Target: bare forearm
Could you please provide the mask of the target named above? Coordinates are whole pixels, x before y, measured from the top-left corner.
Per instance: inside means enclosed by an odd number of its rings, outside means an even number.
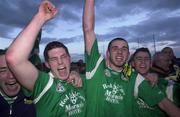
[[[177,106],[167,99],[165,99],[158,104],[160,108],[166,112],[170,117],[180,117],[180,110]]]
[[[86,31],[94,30],[94,0],[85,0],[84,12],[83,19],[83,29],[86,33]]]
[[[15,40],[10,46],[6,54],[6,58],[9,65],[9,66],[18,80],[23,86],[31,91],[32,90],[37,77],[37,69],[28,61],[28,57],[33,47],[37,35],[43,24],[42,19],[41,21],[40,16],[36,15],[34,17],[27,27],[19,34]]]
[[[50,2],[46,0],[43,0],[40,5],[37,13],[33,18],[26,28],[21,32],[10,46],[6,54],[6,57],[8,64],[16,77],[23,86],[30,90],[32,90],[35,82],[38,76],[38,71],[34,65],[30,62],[28,61],[28,57],[32,49],[37,36],[40,30],[44,23],[53,18],[54,18],[57,13],[57,10],[54,5]]]
[[[9,53],[10,54],[12,59],[16,60],[16,62],[21,62],[28,59],[28,57],[32,49],[37,35],[41,28],[44,23],[45,22],[41,19],[40,15],[35,15],[32,20],[26,28],[17,36],[15,40],[17,40],[13,42],[9,48],[7,53]]]
[[[89,54],[93,43],[95,39],[94,26],[94,0],[86,0],[85,3],[83,17],[83,29],[85,42],[86,48],[86,50]]]

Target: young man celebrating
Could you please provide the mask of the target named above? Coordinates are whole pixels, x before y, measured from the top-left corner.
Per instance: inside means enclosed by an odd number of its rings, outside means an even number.
[[[36,103],[37,115],[39,117],[58,117],[60,116],[67,117],[71,116],[76,117],[85,117],[86,105],[84,90],[83,88],[76,88],[71,84],[66,81],[70,76],[70,56],[68,50],[62,43],[58,42],[52,42],[47,45],[45,49],[44,55],[45,55],[46,64],[50,69],[50,73],[48,74],[37,70],[37,69],[28,59],[30,53],[32,49],[38,33],[44,24],[49,20],[53,18],[57,14],[57,10],[51,2],[45,0],[40,4],[38,13],[35,15],[27,27],[19,34],[15,40],[8,49],[6,56],[8,62],[11,69],[15,75],[18,79],[18,80],[27,90],[25,91],[26,95],[30,95],[34,100],[35,105]]]
[[[154,73],[151,73],[150,69],[152,65],[151,57],[151,53],[149,52],[148,48],[138,48],[134,53],[132,59],[132,65],[135,69],[136,70],[148,80],[151,82],[155,81],[153,84],[159,85],[158,86],[161,90],[165,92],[169,100],[170,100],[178,106],[179,106],[180,99],[178,91],[179,92],[180,90],[180,85],[174,82],[173,84],[172,81],[168,82],[170,81],[166,80],[163,78],[158,77],[158,74]],[[149,117],[153,116],[154,117],[163,117],[167,116],[165,112],[164,112],[156,106],[151,106],[147,105],[144,101],[139,98],[138,97],[136,101],[135,108],[133,108],[137,110],[135,114],[137,114],[137,116],[139,116],[143,115],[147,117],[149,116]],[[152,74],[156,75],[157,80],[151,79],[155,77],[151,77]]]
[[[126,40],[121,38],[115,38],[109,43],[107,53],[107,57],[106,61],[103,59],[98,50],[96,36],[94,30],[94,0],[86,0],[85,3],[83,18],[83,28],[86,53],[86,62],[87,94],[87,102],[88,106],[87,115],[95,117],[107,117],[111,116],[116,117],[133,117],[134,114],[133,109],[133,104],[136,97],[140,97],[144,100],[150,105],[157,105],[166,112],[170,116],[178,117],[180,114],[180,110],[168,100],[166,99],[164,94],[156,87],[152,88],[146,80],[141,80],[141,79],[145,79],[141,75],[131,69],[125,64],[129,56],[129,48],[128,44]],[[138,92],[136,96],[134,97],[135,92]],[[136,84],[140,79],[140,84]]]

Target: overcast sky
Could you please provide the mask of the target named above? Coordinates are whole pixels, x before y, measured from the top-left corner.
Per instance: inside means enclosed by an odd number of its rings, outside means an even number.
[[[113,38],[118,37],[122,37],[128,40],[130,47],[131,53],[139,47],[148,47],[153,54],[155,50],[160,51],[163,47],[168,46],[172,47],[177,57],[180,57],[180,0],[95,0],[95,7],[96,17],[95,30],[99,43],[100,52],[104,53],[107,47],[108,42]],[[40,53],[42,53],[45,44],[51,41],[56,40],[60,41],[66,44],[75,61],[79,54],[84,54],[84,49],[82,27],[82,18],[83,6],[84,0],[51,0],[55,5],[59,11],[58,15],[52,20],[46,24],[43,28]],[[28,23],[32,19],[33,15],[37,12],[38,6],[42,0],[0,0],[0,48],[4,48],[8,46],[11,42],[18,34]],[[154,44],[154,39],[155,41],[155,47]]]

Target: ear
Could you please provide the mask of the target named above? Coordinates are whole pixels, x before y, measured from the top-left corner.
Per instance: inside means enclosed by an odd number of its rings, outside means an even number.
[[[50,66],[48,62],[46,60],[45,62],[45,66],[50,69]]]
[[[109,62],[110,54],[108,50],[106,52],[106,65],[109,66]]]
[[[133,66],[131,67],[135,67],[135,64],[133,60],[132,60],[130,64]]]
[[[107,60],[110,56],[110,54],[108,50],[106,52],[106,58]]]

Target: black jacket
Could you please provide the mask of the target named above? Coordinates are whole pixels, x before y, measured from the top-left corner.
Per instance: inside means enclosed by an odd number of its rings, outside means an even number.
[[[0,117],[36,117],[35,107],[33,103],[32,105],[32,101],[31,101],[27,98],[20,92],[18,95],[17,99],[14,102],[11,106],[10,106],[4,98],[0,95]]]

